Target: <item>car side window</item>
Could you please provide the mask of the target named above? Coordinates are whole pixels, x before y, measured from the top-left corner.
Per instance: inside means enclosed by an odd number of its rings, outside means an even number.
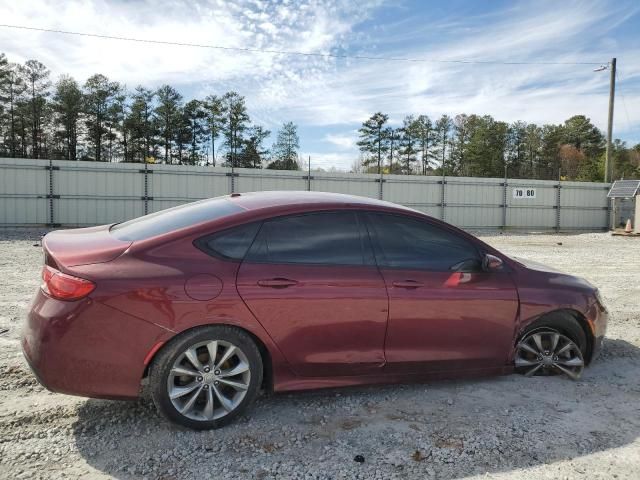
[[[260,222],[254,222],[224,230],[215,234],[196,240],[196,246],[207,253],[233,260],[242,260],[254,239],[260,226]]]
[[[372,263],[366,253],[364,240],[358,218],[354,212],[323,212],[277,218],[265,221],[245,260],[252,262],[263,263],[336,265],[362,265]]]
[[[376,251],[376,256],[379,264],[386,267],[395,268],[418,269],[434,271],[469,270],[479,270],[481,263],[479,253],[473,244],[465,239],[453,233],[423,221],[397,215],[374,213],[367,213],[369,229]]]

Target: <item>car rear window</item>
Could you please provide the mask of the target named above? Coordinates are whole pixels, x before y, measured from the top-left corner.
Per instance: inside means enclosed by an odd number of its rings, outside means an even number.
[[[217,197],[174,207],[137,218],[112,226],[110,231],[115,238],[125,241],[136,241],[146,239],[203,222],[214,220],[243,211],[243,209],[222,197]]]
[[[235,260],[242,260],[255,237],[261,224],[260,222],[254,222],[229,229],[204,238],[198,239],[195,244],[207,253],[211,253],[224,258]]]

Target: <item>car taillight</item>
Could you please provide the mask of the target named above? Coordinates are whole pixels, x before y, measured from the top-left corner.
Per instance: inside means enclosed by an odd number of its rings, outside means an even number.
[[[51,267],[44,265],[42,272],[42,277],[43,281],[41,288],[44,292],[52,297],[62,300],[77,300],[86,296],[95,289],[95,284],[88,280],[65,274]]]

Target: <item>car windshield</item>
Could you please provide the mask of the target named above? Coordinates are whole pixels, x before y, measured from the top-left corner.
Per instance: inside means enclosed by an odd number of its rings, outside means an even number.
[[[206,221],[210,221],[242,211],[242,208],[221,197],[217,197],[170,208],[114,225],[110,229],[112,235],[119,240],[128,241],[135,241],[142,240],[167,233]]]

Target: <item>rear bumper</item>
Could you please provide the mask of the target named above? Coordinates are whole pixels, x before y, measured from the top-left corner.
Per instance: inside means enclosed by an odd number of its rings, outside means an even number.
[[[30,309],[22,337],[22,347],[24,355],[39,382],[51,391],[94,398],[135,398],[139,395],[140,383],[145,368],[144,359],[153,346],[167,333],[165,329],[121,312],[89,298],[74,302],[56,300],[38,291]]]

